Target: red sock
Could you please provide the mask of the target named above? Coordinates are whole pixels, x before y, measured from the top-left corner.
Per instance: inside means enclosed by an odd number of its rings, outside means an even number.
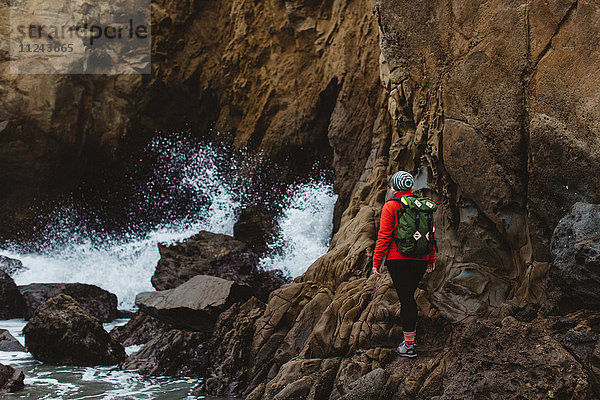
[[[415,339],[416,331],[412,331],[414,332],[403,332],[404,334],[404,339],[405,343],[407,346],[411,346],[415,344]]]

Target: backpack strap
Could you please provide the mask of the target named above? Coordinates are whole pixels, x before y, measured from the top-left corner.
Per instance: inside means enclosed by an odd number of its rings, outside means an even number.
[[[399,197],[394,197],[387,200],[386,203],[390,201],[394,201],[400,203],[400,207],[397,211],[396,216],[396,225],[392,232],[392,239],[396,246],[398,254],[400,252],[400,248],[397,234],[399,222],[400,218],[405,211],[406,213],[406,207],[408,207],[408,203],[401,200],[405,197],[416,197],[416,195],[412,194],[411,195],[407,195]]]

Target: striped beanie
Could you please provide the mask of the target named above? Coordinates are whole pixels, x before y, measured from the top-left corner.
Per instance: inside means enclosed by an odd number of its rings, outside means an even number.
[[[414,180],[413,176],[409,173],[405,171],[399,171],[392,176],[391,181],[392,186],[393,190],[398,191],[402,190],[404,191],[408,190],[412,188],[414,184]]]

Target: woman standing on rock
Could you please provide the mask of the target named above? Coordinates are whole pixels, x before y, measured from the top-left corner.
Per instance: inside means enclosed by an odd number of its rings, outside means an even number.
[[[412,194],[414,179],[410,173],[403,171],[399,171],[392,176],[391,183],[395,193],[384,205],[381,216],[379,233],[373,258],[373,271],[377,277],[381,276],[380,267],[384,258],[401,303],[401,320],[404,336],[403,342],[398,346],[397,351],[401,356],[417,357],[415,340],[417,320],[417,306],[414,296],[417,286],[426,272],[431,273],[435,268],[435,242],[432,213],[437,207],[437,203],[429,199],[418,198]],[[398,240],[398,235],[405,236],[403,240]]]

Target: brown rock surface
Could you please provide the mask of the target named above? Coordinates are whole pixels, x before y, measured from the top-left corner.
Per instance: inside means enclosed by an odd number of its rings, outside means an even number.
[[[11,393],[16,392],[24,388],[24,374],[22,370],[16,370],[10,366],[0,364],[0,394],[5,393]]]
[[[252,297],[252,291],[250,287],[208,275],[198,275],[174,289],[151,292],[144,292],[137,295],[135,302],[141,311],[162,321],[177,327],[199,331],[212,332],[219,314],[227,309],[236,302],[243,302]]]
[[[264,314],[257,320],[251,348],[251,398],[323,397],[332,385],[332,398],[359,396],[361,387],[351,385],[369,373],[383,385],[369,389],[381,397],[460,398],[471,395],[539,398],[554,397],[598,398],[595,370],[581,363],[598,363],[598,345],[589,332],[575,331],[560,342],[543,322],[518,322],[504,318],[513,308],[544,302],[551,259],[550,242],[554,228],[575,202],[600,203],[598,116],[598,64],[598,4],[590,1],[493,0],[487,2],[331,1],[326,3],[214,1],[196,3],[155,1],[155,67],[150,79],[112,78],[52,78],[42,84],[2,74],[2,95],[14,109],[0,108],[0,119],[8,120],[0,143],[5,155],[0,186],[13,188],[4,201],[11,217],[28,218],[23,208],[39,181],[50,186],[67,159],[66,173],[76,177],[83,159],[98,148],[111,155],[122,143],[119,138],[162,128],[173,129],[182,121],[204,128],[213,120],[217,130],[233,132],[235,143],[264,153],[267,160],[284,164],[292,159],[293,168],[281,168],[282,179],[291,180],[316,159],[334,167],[340,199],[335,214],[336,231],[330,250],[293,283],[272,292]],[[442,201],[436,219],[439,246],[438,269],[424,280],[417,300],[425,316],[438,318],[435,309],[448,319],[467,323],[453,334],[454,348],[435,351],[412,364],[390,358],[392,341],[397,340],[401,328],[394,320],[399,310],[387,277],[377,281],[370,276],[372,252],[389,175],[401,168],[415,173],[423,193]],[[87,105],[114,98],[107,87],[120,87],[116,100],[106,111],[123,118],[97,117],[65,107],[61,113],[44,113],[45,105],[76,96],[77,104]],[[27,104],[31,91],[47,87],[39,103]],[[511,364],[525,386],[510,382]],[[84,127],[66,141],[57,136],[74,132],[69,126]],[[332,384],[324,365],[338,370]],[[60,191],[72,181],[65,179],[52,190]],[[95,118],[105,118],[111,125],[95,125]],[[487,317],[505,323],[472,322]],[[564,347],[577,343],[574,357]]]
[[[530,323],[523,323],[510,316],[497,324],[476,321],[447,332],[441,347],[431,337],[421,338],[418,359],[401,358],[390,348],[379,347],[358,351],[345,358],[294,358],[282,366],[276,376],[265,385],[258,387],[249,398],[272,399],[299,398],[359,399],[400,398],[422,399],[437,398],[451,399],[474,398],[541,399],[562,397],[588,399],[596,398],[599,390],[597,360],[593,354],[598,345],[597,313],[580,312],[561,319],[556,317],[551,321],[539,319]]]
[[[162,331],[139,350],[125,359],[118,367],[123,370],[136,370],[142,374],[154,376],[193,377],[199,377],[203,375],[207,366],[206,354],[207,350],[206,345],[208,338],[205,333],[172,329]]]
[[[236,303],[220,315],[213,333],[208,345],[208,355],[209,367],[197,392],[214,396],[231,396],[240,393],[250,385],[252,377],[251,370],[253,363],[251,352],[251,346],[254,333],[256,320],[261,317],[265,309],[265,304],[253,297],[244,303]]]
[[[140,311],[137,311],[125,325],[116,327],[110,332],[110,336],[116,341],[126,347],[136,345],[144,344],[163,332],[165,330],[170,330],[171,327],[155,318]]]
[[[123,347],[111,338],[97,319],[91,316],[72,298],[63,294],[50,299],[36,310],[35,314],[24,328],[25,344],[29,352],[37,359],[43,362],[59,365],[74,365],[87,366],[116,364],[125,359],[126,355]]]

